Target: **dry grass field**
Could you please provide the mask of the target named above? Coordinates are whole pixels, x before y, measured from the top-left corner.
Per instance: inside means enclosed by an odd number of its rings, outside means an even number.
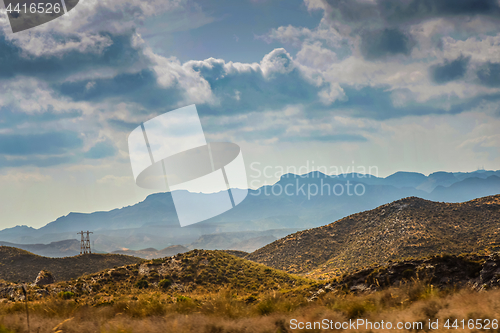
[[[468,320],[500,319],[500,290],[477,291],[467,288],[456,290],[441,290],[415,280],[407,284],[374,292],[351,293],[337,292],[327,293],[313,301],[308,301],[307,297],[299,292],[282,293],[278,292],[259,294],[255,296],[242,296],[230,290],[224,290],[211,294],[199,294],[195,293],[171,295],[157,291],[130,290],[116,296],[102,297],[99,303],[92,303],[91,298],[68,296],[63,294],[29,302],[30,332],[113,332],[117,332],[228,333],[329,332],[337,331],[354,332],[391,332],[428,331],[428,320],[438,321],[439,327],[435,332],[453,331],[458,332],[500,332],[494,324],[488,330],[468,329]],[[367,329],[363,327],[356,329],[294,329],[293,318],[299,322],[319,322],[326,319],[336,322],[362,319],[374,322],[390,322],[394,325],[399,322],[415,324],[421,322],[423,329]],[[0,333],[27,332],[25,302],[0,303]],[[465,319],[465,329],[448,329],[443,326],[448,319],[461,321]]]

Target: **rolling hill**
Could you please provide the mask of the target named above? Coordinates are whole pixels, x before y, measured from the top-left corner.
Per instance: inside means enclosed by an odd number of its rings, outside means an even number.
[[[473,252],[487,249],[496,250],[500,249],[500,195],[496,195],[477,199],[462,203],[448,203],[434,202],[414,197],[404,198],[369,211],[354,214],[325,226],[298,232],[278,240],[250,254],[245,258],[293,273],[309,273],[314,277],[328,278],[368,266],[407,257],[424,257],[438,253],[459,254],[465,252]]]
[[[179,245],[175,246],[176,245],[161,249],[163,250],[158,250],[154,248],[148,248],[140,250],[119,250],[111,252],[114,254],[121,254],[126,255],[133,256],[145,259],[150,259],[167,257],[177,255],[175,254],[187,252],[190,250],[183,246]]]
[[[402,198],[412,196],[435,201],[461,202],[489,195],[500,194],[500,171],[479,171],[468,173],[437,172],[426,176],[420,173],[402,172],[383,178],[352,173],[335,176],[329,176],[316,171],[304,175],[286,174],[274,185],[269,185],[250,191],[246,199],[236,207],[220,215],[199,223],[183,228],[179,226],[171,193],[158,193],[150,195],[143,201],[133,205],[105,212],[83,213],[70,213],[38,229],[22,226],[0,230],[0,241],[18,244],[29,244],[55,242],[75,238],[79,230],[89,230],[93,232],[92,241],[96,250],[103,252],[111,252],[123,249],[137,250],[147,248],[161,249],[169,246],[180,245],[190,248],[254,250],[286,234],[327,224],[352,214],[368,210]],[[307,189],[335,188],[346,188],[349,181],[351,188],[359,184],[363,185],[363,195],[350,195],[344,190],[341,195],[325,194],[308,195]],[[199,193],[200,196],[211,195]]]
[[[184,293],[192,291],[203,292],[215,292],[226,289],[237,291],[250,294],[256,292],[267,292],[271,290],[289,289],[295,287],[309,285],[315,281],[297,276],[237,257],[223,251],[201,250],[194,250],[184,253],[180,253],[172,257],[150,260],[139,263],[108,269],[95,273],[84,275],[79,278],[77,284],[81,287],[74,286],[71,290],[78,294],[87,293],[85,291],[111,293],[117,292],[129,294],[131,290],[144,289],[158,290],[160,281],[167,279],[168,283],[162,291],[176,294],[180,291]]]
[[[33,282],[40,271],[44,269],[50,271],[53,275],[56,281],[63,281],[73,279],[85,274],[96,272],[113,267],[137,263],[142,261],[142,259],[130,256],[114,254],[88,254],[62,258],[50,258],[36,255],[27,251],[16,248],[4,246],[0,246],[0,279],[10,281]]]
[[[289,234],[297,231],[297,229],[288,229],[278,229],[262,231],[235,232],[223,233],[217,233],[204,235],[188,246],[191,249],[220,250],[226,249],[243,251],[247,252],[251,252]]]

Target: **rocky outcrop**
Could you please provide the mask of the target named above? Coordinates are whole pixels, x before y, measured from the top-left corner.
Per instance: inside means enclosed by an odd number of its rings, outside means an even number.
[[[366,292],[379,290],[391,286],[397,286],[415,281],[420,281],[431,284],[438,288],[461,287],[468,286],[476,290],[482,290],[500,286],[500,253],[495,253],[488,256],[471,254],[463,256],[445,255],[440,255],[422,259],[415,259],[392,262],[366,268],[344,276],[325,285],[321,285],[310,291],[311,295],[310,301],[317,299],[320,295],[328,291],[345,290],[352,292]]]
[[[43,270],[41,271],[40,271],[34,283],[34,285],[41,286],[54,283],[55,281],[53,275],[49,271]]]

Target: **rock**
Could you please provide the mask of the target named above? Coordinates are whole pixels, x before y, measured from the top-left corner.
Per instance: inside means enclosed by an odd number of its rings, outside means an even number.
[[[352,286],[350,289],[350,291],[357,291],[364,292],[370,290],[370,288],[365,284],[359,284]]]
[[[40,271],[34,283],[34,285],[41,286],[54,283],[55,282],[54,278],[50,272],[45,270],[41,270],[43,271]]]
[[[39,297],[44,297],[49,295],[49,292],[47,290],[43,289],[38,289],[40,290],[36,290],[36,295]]]
[[[10,286],[8,287],[0,288],[0,297],[5,298],[15,298],[13,297],[17,296],[17,286]]]
[[[492,282],[495,284],[496,281],[500,275],[500,268],[498,264],[500,260],[500,259],[499,255],[495,253],[495,254],[489,256],[483,265],[482,269],[480,273],[480,281],[483,283],[487,283]]]
[[[148,263],[144,263],[139,266],[139,274],[142,275],[149,275],[150,269],[148,265],[146,264]]]

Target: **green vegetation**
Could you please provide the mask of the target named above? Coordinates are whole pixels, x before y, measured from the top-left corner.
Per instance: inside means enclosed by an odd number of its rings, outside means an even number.
[[[140,280],[136,282],[134,286],[137,288],[142,289],[148,288],[149,285],[147,281],[145,280]]]
[[[6,328],[2,325],[0,325],[0,333],[13,333],[15,332]]]
[[[223,251],[214,251],[195,250],[180,254],[170,258],[147,260],[139,264],[128,265],[87,275],[81,276],[78,284],[72,283],[72,291],[81,296],[89,292],[89,287],[94,292],[113,294],[120,290],[141,289],[151,288],[172,295],[180,291],[187,292],[210,293],[229,288],[249,295],[256,292],[263,292],[271,290],[289,290],[297,287],[310,285],[312,280],[296,276],[236,257]]]
[[[169,279],[167,278],[162,280],[158,283],[158,287],[163,288],[161,289],[166,289],[172,285],[172,281]]]
[[[57,295],[63,299],[70,299],[76,295],[72,292],[68,291],[62,291]]]

